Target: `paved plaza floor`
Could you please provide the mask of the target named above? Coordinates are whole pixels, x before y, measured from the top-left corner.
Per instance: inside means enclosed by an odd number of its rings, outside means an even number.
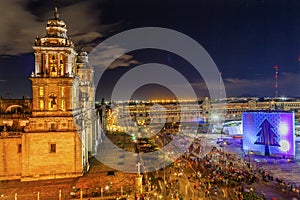
[[[1,200],[9,200],[14,199],[16,192],[17,194],[17,198],[23,200],[29,200],[38,199],[38,195],[41,200],[47,199],[50,200],[55,199],[59,199],[60,194],[63,200],[72,198],[71,194],[78,198],[80,194],[81,189],[84,197],[87,194],[96,194],[100,195],[102,189],[103,196],[114,195],[117,193],[132,193],[135,189],[135,181],[134,174],[129,174],[121,172],[116,171],[100,163],[96,159],[92,158],[90,162],[91,162],[91,168],[89,172],[83,176],[73,179],[68,179],[46,180],[41,181],[21,182],[19,180],[9,181],[0,181],[0,194]],[[114,175],[108,175],[109,171],[114,171]]]

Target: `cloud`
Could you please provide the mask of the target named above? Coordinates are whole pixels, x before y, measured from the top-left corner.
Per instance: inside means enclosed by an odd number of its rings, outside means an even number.
[[[93,43],[93,41],[102,37],[104,32],[109,28],[115,25],[101,25],[101,10],[93,9],[93,1],[83,1],[78,3],[65,7],[59,9],[60,18],[66,22],[68,31],[68,34],[76,45],[81,44],[79,45],[91,46]],[[48,13],[48,16],[52,16],[52,13]]]
[[[0,11],[2,15],[0,19],[0,55],[5,56],[17,55],[25,53],[29,53],[33,51],[32,48],[34,42],[34,38],[38,35],[41,37],[45,36],[47,20],[53,17],[53,10],[44,11],[41,16],[34,16],[29,10],[25,9],[26,6],[23,0],[14,0],[10,1],[0,0]],[[78,48],[83,47],[88,52],[92,51],[94,47],[98,45],[100,39],[108,35],[112,30],[116,30],[120,26],[120,22],[112,24],[101,24],[101,10],[93,8],[96,1],[90,0],[92,1],[82,1],[60,8],[59,9],[60,18],[66,22],[68,31],[67,34],[73,41]],[[131,55],[124,55],[119,58],[115,58],[115,54],[123,50],[118,47],[110,47],[105,50],[105,54],[100,55],[100,59],[105,59],[113,57],[115,61],[111,64],[110,69],[113,69],[119,67],[126,67],[139,63]]]
[[[0,22],[0,55],[16,55],[33,52],[32,47],[34,43],[34,39],[38,34],[41,38],[44,36],[46,31],[45,29],[47,20],[53,17],[53,10],[50,11],[49,8],[41,8],[45,12],[40,12],[43,16],[35,16],[30,10],[26,9],[26,1],[18,0],[0,0],[0,11],[1,15]],[[66,22],[68,30],[68,34],[72,39],[76,47],[78,43],[83,46],[87,45],[87,49],[97,45],[93,42],[100,38],[110,30],[114,28],[120,24],[111,24],[105,25],[101,24],[101,10],[92,9],[95,1],[81,1],[59,9],[60,18]]]
[[[227,77],[223,78],[223,82],[225,87],[226,96],[234,96],[249,95],[264,96],[268,96],[272,97],[275,96],[275,88],[274,90],[275,80],[272,76],[265,78],[251,78],[253,77],[245,78]],[[278,85],[278,96],[300,96],[300,73],[284,72],[279,74]],[[206,84],[203,80],[196,81],[198,82],[191,83],[192,85],[200,95],[203,94],[208,95],[207,92],[208,92]],[[212,85],[211,89],[217,92],[220,92],[220,84],[218,79]]]
[[[131,67],[129,66],[140,64],[140,62],[136,60],[135,60],[133,56],[127,54],[123,54],[126,50],[116,45],[106,46],[108,45],[101,45],[103,46],[94,49],[90,54],[90,59],[91,63],[93,66],[102,70],[109,69],[115,69],[119,67]]]
[[[240,95],[245,93],[250,94],[262,96],[275,96],[275,88],[274,90],[275,80],[271,75],[269,78],[249,79],[243,78],[245,79],[237,78],[227,78],[223,79],[225,86],[226,91],[228,96]],[[278,83],[279,87],[278,88],[278,95],[299,96],[300,92],[299,88],[300,84],[298,80],[300,80],[300,73],[282,72],[279,76]]]
[[[95,38],[99,38],[103,36],[98,32],[92,31],[93,32],[81,33],[77,35],[73,35],[73,41],[74,39],[77,40],[80,44],[80,42],[85,43],[89,42],[95,39]]]
[[[45,25],[37,20],[36,16],[32,15],[30,12],[25,10],[21,1],[15,0],[10,1],[2,0],[0,2],[0,11],[1,15],[0,22],[0,55],[16,55],[22,53],[26,53],[32,51],[31,47],[33,43],[34,38],[37,34],[41,34],[43,29],[45,28]]]
[[[231,88],[231,89],[235,88],[248,87],[253,87],[262,86],[267,84],[268,86],[270,83],[270,79],[259,79],[253,80],[249,79],[233,78],[226,78],[223,80],[226,87],[227,88]]]
[[[129,67],[134,65],[141,64],[139,61],[135,60],[133,56],[125,54],[126,55],[123,55],[115,60],[109,67],[109,69],[114,69],[120,67]]]

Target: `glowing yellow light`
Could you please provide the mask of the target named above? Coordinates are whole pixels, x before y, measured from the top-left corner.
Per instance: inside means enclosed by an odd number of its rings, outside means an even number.
[[[65,87],[61,87],[61,96],[64,97],[64,91]]]
[[[44,91],[43,87],[39,87],[39,96],[42,97],[44,96]]]
[[[40,110],[44,110],[44,101],[42,100],[41,99],[39,103],[40,107]]]
[[[64,112],[65,110],[65,100],[62,100],[61,103],[61,107]]]

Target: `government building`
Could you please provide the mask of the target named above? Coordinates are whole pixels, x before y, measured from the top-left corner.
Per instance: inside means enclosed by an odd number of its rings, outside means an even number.
[[[65,22],[59,18],[57,8],[55,8],[54,17],[48,20],[46,27],[46,35],[43,37],[36,37],[33,48],[35,57],[35,66],[30,78],[32,82],[32,100],[25,98],[18,100],[10,100],[0,99],[0,111],[1,115],[0,130],[0,180],[9,180],[18,179],[22,181],[26,181],[63,178],[71,178],[81,176],[89,170],[89,155],[96,154],[100,131],[99,118],[96,113],[95,106],[95,99],[94,72],[88,61],[87,53],[83,50],[76,52],[73,43],[67,34],[67,28]]]

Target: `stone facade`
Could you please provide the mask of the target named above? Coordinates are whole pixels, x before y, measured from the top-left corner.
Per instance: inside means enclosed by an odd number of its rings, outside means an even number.
[[[0,114],[1,116],[9,114],[28,114],[31,112],[32,104],[32,100],[27,97],[26,98],[24,97],[21,99],[5,99],[1,97],[0,98]]]
[[[7,180],[20,179],[22,172],[22,152],[20,148],[22,148],[22,144],[21,137],[17,135],[13,137],[8,137],[4,136],[3,132],[2,132],[0,140],[0,180]]]
[[[82,50],[78,53],[74,50],[74,45],[67,35],[66,23],[60,19],[56,8],[53,19],[48,20],[46,30],[46,36],[35,39],[35,46],[33,46],[35,57],[35,69],[30,78],[32,82],[32,105],[31,114],[28,120],[28,124],[24,127],[24,131],[13,135],[5,130],[1,132],[0,147],[0,180],[21,179],[21,181],[26,181],[48,179],[77,177],[89,170],[89,154],[96,153],[98,142],[99,119],[97,117],[95,107],[95,92],[93,80],[94,72],[88,61],[87,53]]]

